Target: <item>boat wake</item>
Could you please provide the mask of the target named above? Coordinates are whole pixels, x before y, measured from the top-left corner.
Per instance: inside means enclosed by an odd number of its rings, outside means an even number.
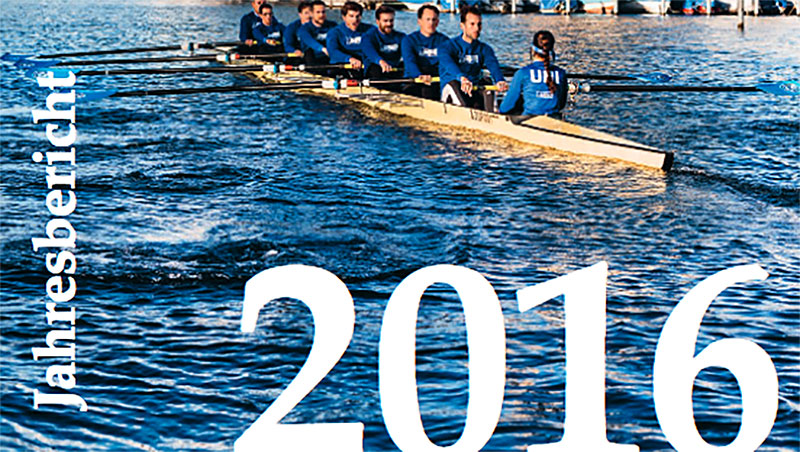
[[[678,176],[685,175],[707,184],[721,184],[742,194],[777,207],[800,207],[800,187],[790,185],[788,182],[785,184],[768,184],[710,172],[706,169],[697,167],[686,166],[682,166],[673,170],[673,174]]]

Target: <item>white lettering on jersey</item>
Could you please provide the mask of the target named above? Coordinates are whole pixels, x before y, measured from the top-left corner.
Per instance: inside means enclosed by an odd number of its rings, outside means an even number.
[[[463,55],[460,59],[459,63],[474,64],[479,64],[480,60],[479,55]]]
[[[419,56],[426,57],[437,57],[438,55],[438,49],[436,48],[420,48],[419,52]]]
[[[327,32],[323,33],[318,34],[316,40],[318,41],[322,41],[326,39],[327,37]]]
[[[538,69],[533,69],[529,71],[530,73],[530,78],[532,83],[545,83],[546,80],[545,71]],[[560,76],[558,72],[550,70],[550,75],[556,84],[560,84]]]
[[[380,51],[384,53],[396,52],[399,48],[399,44],[394,43],[396,44],[387,44],[381,47]]]
[[[345,44],[349,46],[352,45],[360,45],[361,43],[361,36],[355,36],[353,37],[347,37],[345,43]]]

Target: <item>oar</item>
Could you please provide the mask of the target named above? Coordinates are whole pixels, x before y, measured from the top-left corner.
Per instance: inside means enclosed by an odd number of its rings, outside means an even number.
[[[190,88],[119,91],[114,90],[92,91],[76,91],[76,96],[81,102],[113,97],[133,97],[156,96],[184,94],[219,93],[253,91],[269,91],[319,88],[336,90],[349,87],[364,86],[371,86],[404,83],[424,83],[419,77],[417,78],[410,78],[379,80],[354,80],[350,79],[338,80],[327,80],[315,82],[282,83],[236,86],[217,86]],[[431,81],[438,81],[437,77]]]
[[[198,43],[188,42],[178,45],[127,48],[76,52],[59,53],[36,55],[35,58],[45,59],[52,58],[75,57],[135,53],[154,52],[179,50],[192,51],[199,49],[210,49],[219,47],[234,46],[242,44],[239,40],[229,42],[212,42]],[[33,58],[33,55],[27,55],[6,53],[0,57],[0,60],[8,62],[16,62],[25,59]]]
[[[671,86],[669,85],[594,85],[584,84],[579,87],[580,91],[587,93],[592,92],[764,92],[775,95],[781,95],[796,96],[800,95],[800,81],[782,81],[778,82],[769,82],[761,83],[751,86],[720,86],[698,85]]]
[[[133,69],[80,70],[72,72],[77,76],[93,76],[149,74],[205,73],[228,73],[251,72],[282,72],[295,70],[299,71],[333,69],[339,68],[344,69],[352,69],[352,65],[348,64],[330,64],[313,66],[299,65],[295,66],[287,65],[256,65],[222,66],[182,67],[159,68],[149,69],[145,68]],[[56,77],[64,77],[68,71],[64,69],[44,69],[40,68],[32,71],[37,72],[43,72],[45,71],[54,72]]]
[[[567,77],[571,79],[589,79],[613,81],[633,81],[654,82],[663,83],[668,82],[673,79],[670,75],[660,72],[654,72],[650,73],[620,75],[606,74],[580,73],[567,73]],[[501,67],[504,75],[509,76],[513,76],[519,68],[517,68],[506,66]]]
[[[157,63],[166,62],[191,61],[209,61],[230,62],[235,60],[254,59],[263,59],[280,58],[290,56],[288,53],[277,53],[275,54],[210,54],[186,56],[115,59],[85,60],[63,61],[42,61],[25,59],[17,61],[15,65],[24,69],[34,69],[57,66],[83,66],[92,65],[115,64]]]

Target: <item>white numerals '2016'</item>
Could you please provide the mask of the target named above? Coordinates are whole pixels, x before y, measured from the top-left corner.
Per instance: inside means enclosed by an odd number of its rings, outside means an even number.
[[[606,284],[608,265],[605,261],[589,267],[518,291],[517,295],[520,312],[524,312],[560,295],[564,295],[566,366],[566,389],[564,433],[562,440],[556,443],[528,446],[528,452],[559,452],[582,451],[611,452],[638,452],[638,446],[609,443],[606,436],[605,395]]]
[[[384,314],[379,349],[379,384],[382,410],[386,427],[392,439],[401,450],[418,452],[439,451],[479,451],[489,440],[499,420],[503,402],[505,386],[505,333],[502,312],[496,293],[488,281],[476,271],[450,265],[439,265],[418,270],[402,281],[392,294]],[[465,426],[459,441],[447,447],[439,447],[431,442],[424,431],[419,408],[415,368],[415,332],[420,299],[425,290],[434,283],[445,283],[456,289],[463,307],[466,323],[468,352],[469,394]]]
[[[344,283],[332,273],[319,268],[300,265],[291,265],[264,270],[246,283],[241,326],[242,332],[254,332],[260,309],[268,302],[277,298],[288,297],[298,299],[307,305],[314,319],[314,341],[307,360],[295,378],[273,403],[242,435],[234,444],[235,451],[325,451],[336,445],[336,449],[345,452],[363,450],[363,423],[295,424],[279,424],[280,420],[316,386],[334,366],[344,353],[352,338],[355,322],[355,313],[352,297]]]
[[[437,452],[478,451],[488,442],[498,422],[503,401],[505,382],[505,332],[500,304],[492,286],[478,272],[449,264],[424,268],[405,278],[392,294],[384,315],[379,348],[379,386],[384,422],[391,438],[400,449],[409,452]],[[768,276],[758,265],[735,267],[710,276],[687,294],[667,320],[657,346],[654,373],[654,398],[657,417],[667,439],[679,452],[715,450],[753,451],[766,439],[772,427],[777,409],[777,373],[767,353],[753,342],[741,339],[724,339],[713,343],[695,357],[693,353],[702,317],[716,296],[732,284]],[[353,299],[343,282],[326,270],[300,264],[264,270],[246,283],[241,331],[254,332],[260,309],[276,298],[289,297],[299,299],[308,306],[314,319],[314,341],[307,360],[294,380],[263,414],[235,441],[235,451],[317,451],[322,450],[363,451],[363,423],[279,424],[280,420],[320,382],[341,358],[352,337],[355,321]],[[639,447],[608,442],[606,434],[605,404],[606,262],[600,263],[518,291],[517,298],[522,313],[563,294],[564,300],[566,339],[566,393],[564,433],[560,442],[529,445],[528,452],[563,452],[579,450],[609,452],[637,452]],[[415,365],[415,330],[421,295],[433,283],[446,283],[457,291],[465,315],[469,356],[469,397],[465,426],[459,441],[445,448],[433,444],[424,431],[418,402]],[[697,432],[692,411],[693,380],[702,369],[712,366],[724,367],[732,372],[741,387],[743,412],[741,429],[735,441],[721,449],[707,444]]]
[[[764,280],[768,275],[759,265],[747,265],[724,270],[702,281],[683,298],[672,312],[664,326],[656,349],[653,378],[653,394],[657,417],[667,439],[678,451],[754,451],[767,438],[776,418],[778,399],[778,379],[774,364],[767,353],[755,343],[744,339],[722,339],[712,343],[695,357],[696,340],[704,314],[714,299],[724,290],[734,284],[751,280]],[[711,366],[726,368],[734,375],[741,389],[742,403],[742,418],[739,433],[733,442],[723,447],[712,446],[706,443],[698,432],[694,421],[692,395],[694,380],[700,371]]]

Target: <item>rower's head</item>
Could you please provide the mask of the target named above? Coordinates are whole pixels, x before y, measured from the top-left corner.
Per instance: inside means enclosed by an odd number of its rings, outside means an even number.
[[[461,9],[461,20],[460,27],[463,33],[463,37],[465,41],[470,42],[477,40],[480,36],[482,25],[481,11],[475,6],[470,5]]]
[[[306,1],[302,1],[298,6],[297,9],[300,22],[303,24],[307,22],[311,19],[312,11],[312,7],[310,2]]]
[[[260,9],[263,4],[267,2],[267,0],[251,0],[251,5],[253,9],[253,11],[257,14],[259,14]]]
[[[557,89],[557,85],[553,79],[551,72],[551,63],[555,56],[554,50],[555,39],[552,33],[546,30],[541,30],[534,34],[531,44],[531,58],[535,61],[541,61],[544,66],[546,77],[545,82],[550,92],[555,93]]]
[[[311,11],[311,20],[315,25],[319,26],[323,25],[326,19],[326,4],[321,0],[315,0],[311,2],[312,13]]]
[[[341,12],[343,21],[348,28],[354,31],[361,23],[362,16],[363,12],[363,7],[358,3],[351,1],[346,1],[342,7]]]
[[[259,15],[261,19],[263,24],[268,26],[272,25],[273,19],[273,7],[267,3],[263,3],[259,9]]]
[[[389,6],[385,5],[382,5],[378,8],[377,8],[375,13],[376,21],[379,31],[384,34],[390,34],[394,30],[395,10]]]
[[[531,43],[531,59],[538,60],[547,60],[548,63],[555,58],[554,48],[555,42],[554,35],[549,31],[545,30],[536,31]]]
[[[429,4],[424,4],[417,12],[418,20],[418,24],[420,28],[420,31],[424,36],[429,37],[436,32],[439,22],[439,11],[436,6]]]

